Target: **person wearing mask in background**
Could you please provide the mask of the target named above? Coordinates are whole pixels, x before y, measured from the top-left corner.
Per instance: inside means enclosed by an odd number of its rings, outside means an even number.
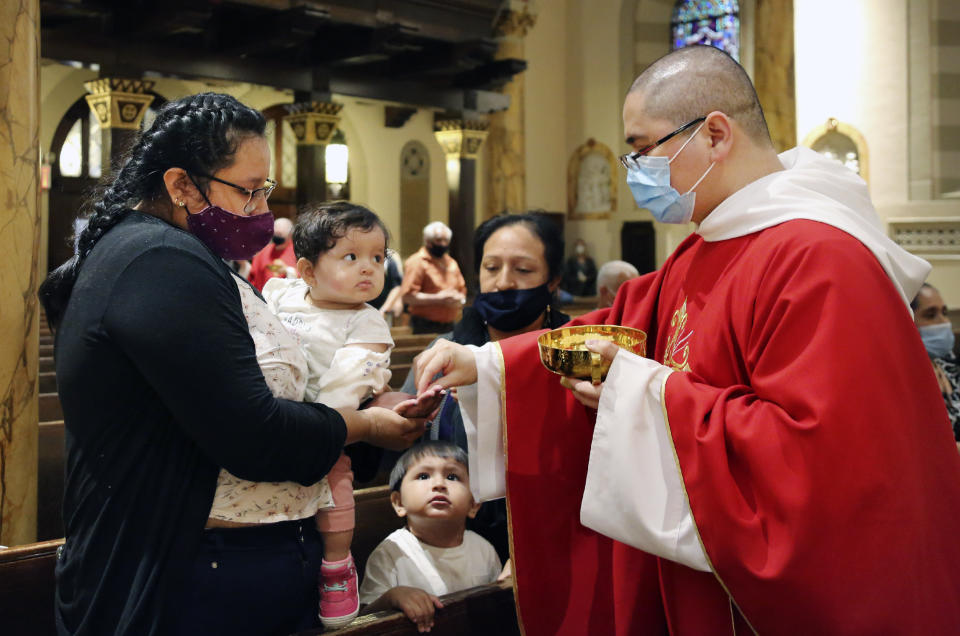
[[[596,294],[595,284],[597,279],[597,270],[594,260],[588,254],[585,241],[577,238],[575,245],[575,254],[567,260],[564,267],[562,288],[574,296],[592,296]]]
[[[927,352],[930,357],[944,400],[955,438],[960,447],[960,370],[957,357],[954,352],[954,334],[952,325],[948,315],[947,307],[937,289],[925,282],[911,303],[914,314],[914,319]]]
[[[638,270],[630,263],[620,260],[614,260],[601,265],[597,275],[598,297],[597,309],[612,307],[618,288],[626,281],[639,276]]]
[[[249,273],[248,279],[258,290],[262,290],[267,281],[272,278],[296,278],[296,258],[291,237],[294,223],[289,219],[281,217],[274,222],[274,230],[271,242],[255,255]]]
[[[427,225],[423,231],[423,246],[405,261],[401,296],[411,315],[410,325],[413,333],[441,333],[451,330],[465,301],[466,285],[457,262],[447,254],[452,236],[452,230],[441,222],[437,221]]]

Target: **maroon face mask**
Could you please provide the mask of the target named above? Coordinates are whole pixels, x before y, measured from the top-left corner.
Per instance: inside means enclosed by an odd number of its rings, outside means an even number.
[[[271,212],[246,216],[234,214],[214,205],[208,203],[207,207],[195,214],[188,213],[187,221],[188,229],[220,258],[228,260],[248,260],[269,243],[273,236],[275,219]]]

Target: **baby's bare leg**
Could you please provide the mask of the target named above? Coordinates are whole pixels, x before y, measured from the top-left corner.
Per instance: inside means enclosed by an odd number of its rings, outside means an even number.
[[[323,537],[324,560],[329,562],[345,560],[350,553],[350,548],[353,536],[353,529],[348,530],[327,532],[320,531]]]

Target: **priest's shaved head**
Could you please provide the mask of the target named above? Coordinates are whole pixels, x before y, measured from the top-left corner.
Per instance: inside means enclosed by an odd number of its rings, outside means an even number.
[[[634,82],[628,92],[643,92],[646,115],[667,120],[678,126],[714,111],[720,111],[736,121],[740,126],[756,143],[771,145],[770,134],[754,87],[744,68],[726,53],[712,46],[698,45],[679,49],[660,58],[643,71]]]
[[[625,142],[635,150],[620,159],[628,172],[627,180],[639,209],[648,209],[657,221],[668,223],[700,223],[721,203],[734,193],[759,178],[783,169],[772,143],[754,87],[743,68],[726,53],[710,46],[693,46],[677,50],[655,61],[636,79],[626,97],[623,110]],[[668,172],[661,168],[651,173],[648,163],[662,160],[645,158],[667,158]]]

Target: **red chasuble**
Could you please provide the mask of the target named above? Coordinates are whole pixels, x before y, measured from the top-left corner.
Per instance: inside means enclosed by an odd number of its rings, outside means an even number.
[[[874,256],[855,238],[826,224],[795,220],[743,237],[712,243],[692,234],[658,271],[625,284],[613,308],[582,316],[576,323],[611,323],[640,328],[648,334],[648,355],[674,369],[664,388],[665,413],[696,528],[713,571],[707,574],[647,554],[595,533],[578,523],[595,414],[578,403],[539,362],[535,333],[503,341],[508,500],[518,608],[524,634],[720,634],[757,632],[761,634],[956,634],[960,617],[960,461],[931,366],[906,307]],[[631,497],[644,497],[644,484],[610,484]]]

